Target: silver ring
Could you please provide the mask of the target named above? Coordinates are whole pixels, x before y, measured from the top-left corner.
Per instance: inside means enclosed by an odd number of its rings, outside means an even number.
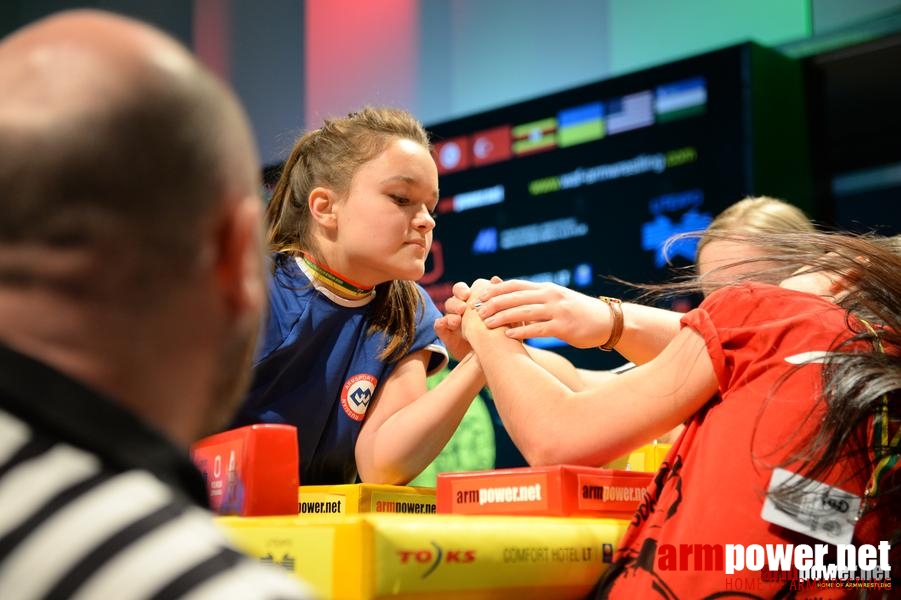
[[[484,304],[480,301],[478,301],[473,304],[473,308],[477,310]]]

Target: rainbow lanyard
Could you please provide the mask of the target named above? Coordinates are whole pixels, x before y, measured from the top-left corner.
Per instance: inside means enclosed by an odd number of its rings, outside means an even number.
[[[893,423],[889,415],[889,401],[888,394],[882,395],[881,404],[874,413],[872,450],[875,463],[874,469],[866,488],[866,497],[877,496],[880,491],[880,483],[886,479],[889,473],[898,468],[901,455],[901,425]],[[875,329],[865,320],[858,317],[875,339],[874,344],[880,353],[885,353],[884,346]],[[890,438],[893,424],[896,428],[894,435]]]
[[[304,253],[302,256],[303,263],[308,266],[316,282],[338,296],[344,298],[351,300],[363,300],[374,295],[375,291],[373,287],[363,287],[348,281],[340,276],[314,261],[311,257]]]

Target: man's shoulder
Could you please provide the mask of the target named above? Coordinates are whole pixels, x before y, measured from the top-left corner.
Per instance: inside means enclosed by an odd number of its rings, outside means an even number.
[[[147,597],[161,594],[173,598],[207,589],[218,598],[309,597],[296,579],[242,554],[235,549],[209,513],[149,472],[139,469],[119,470],[89,452],[57,440],[0,409],[0,494],[3,498],[4,516],[0,532],[8,549],[0,555],[0,590],[13,590],[11,597],[65,597],[76,594],[88,597]]]

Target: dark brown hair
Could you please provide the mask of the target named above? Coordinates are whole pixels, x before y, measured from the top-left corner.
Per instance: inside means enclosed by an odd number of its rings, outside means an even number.
[[[267,210],[268,240],[271,251],[299,255],[305,253],[326,264],[313,242],[311,217],[308,205],[309,193],[318,186],[329,188],[340,194],[346,194],[354,174],[360,166],[381,154],[393,140],[409,139],[430,150],[428,136],[421,123],[408,113],[400,109],[367,107],[345,117],[326,120],[321,128],[304,134],[296,143],[285,164],[276,184]],[[424,309],[420,291],[412,281],[389,281],[376,286],[376,297],[370,306],[370,334],[382,332],[387,336],[386,346],[381,355],[383,359],[399,360],[412,346],[415,331],[416,311]]]

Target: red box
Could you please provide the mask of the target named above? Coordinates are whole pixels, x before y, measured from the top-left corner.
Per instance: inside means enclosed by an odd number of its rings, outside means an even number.
[[[297,514],[297,490],[299,483],[299,456],[296,430],[294,426],[274,424],[256,424],[227,431],[203,438],[191,446],[191,457],[205,479],[212,511],[224,515],[255,516]]]
[[[437,476],[436,497],[436,509],[438,513],[548,516],[589,516],[619,518],[630,518],[636,509],[655,473],[639,472],[568,465],[555,466],[515,468],[453,473],[441,473]]]

